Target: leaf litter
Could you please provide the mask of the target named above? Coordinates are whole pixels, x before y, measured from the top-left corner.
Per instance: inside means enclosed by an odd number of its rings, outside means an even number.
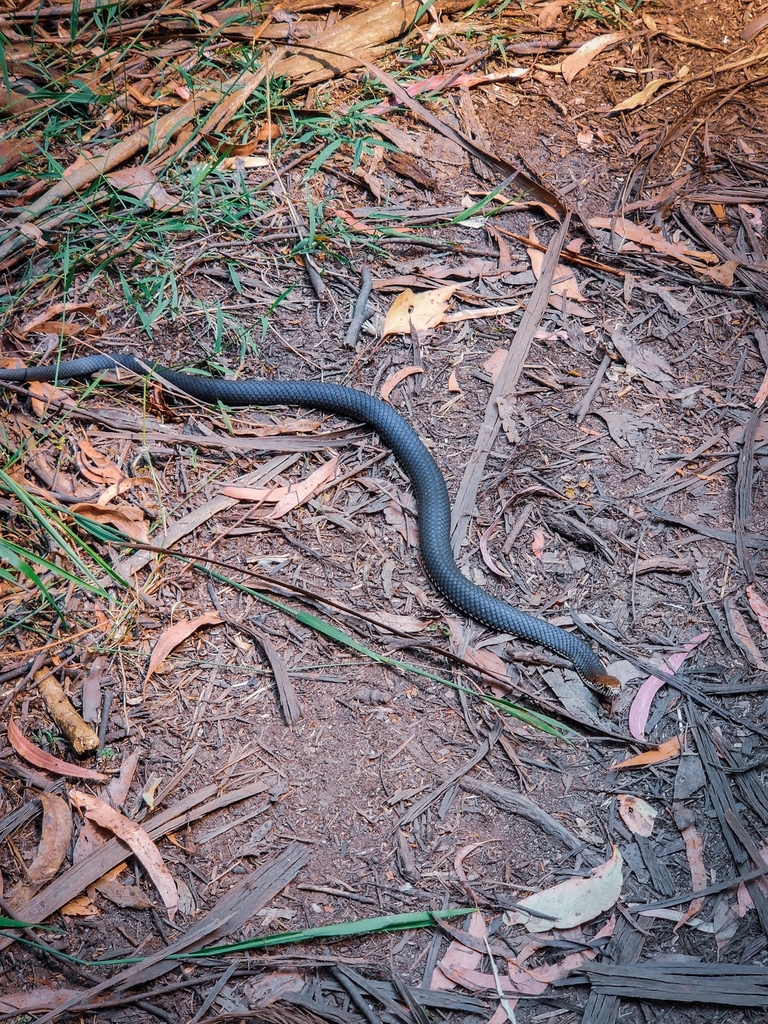
[[[682,11],[540,5],[534,10],[375,4],[362,10],[178,8],[133,4],[110,21],[83,5],[4,11],[3,271],[4,363],[49,362],[113,345],[209,373],[330,378],[379,392],[421,429],[456,493],[454,547],[463,573],[568,629],[581,618],[616,657],[666,666],[676,675],[643,685],[632,671],[612,704],[576,711],[579,681],[513,637],[483,637],[475,623],[449,623],[418,569],[409,492],[366,435],[289,415],[200,409],[154,387],[38,385],[4,392],[0,573],[6,800],[0,821],[15,845],[0,864],[26,942],[41,936],[28,927],[62,911],[87,957],[119,960],[119,935],[139,935],[141,965],[57,994],[46,961],[38,1000],[7,991],[7,1010],[57,1016],[149,998],[177,1019],[248,1010],[246,981],[278,972],[242,947],[224,974],[167,979],[160,919],[149,916],[157,877],[191,947],[209,941],[224,918],[245,941],[260,920],[271,943],[300,906],[308,927],[291,992],[276,990],[275,1012],[295,1013],[307,996],[354,1019],[364,1002],[386,1013],[520,1020],[571,973],[627,1016],[655,999],[712,1000],[693,965],[668,973],[649,966],[683,935],[734,1013],[765,998],[748,971],[760,964],[768,913],[758,879],[767,809],[758,775],[765,647],[764,516],[756,497],[765,467],[762,407],[768,352],[764,322],[766,153],[754,125],[764,113],[759,19],[723,4],[691,37]],[[467,932],[389,934],[360,916],[356,898],[422,914],[463,903],[470,891],[480,906]],[[533,941],[515,917],[535,892],[555,894]],[[330,964],[316,941],[352,936],[360,972]],[[277,873],[251,902],[234,881],[271,857]],[[288,503],[268,516],[232,496],[252,486],[258,507],[278,479]],[[80,799],[100,821],[82,828],[69,866],[71,804]],[[111,784],[92,793],[49,794],[55,776]],[[80,723],[98,737],[94,755],[75,750]],[[108,831],[140,842],[146,871]],[[307,902],[290,880],[309,873],[319,887]],[[238,569],[258,565],[265,587],[241,585]],[[617,792],[611,771],[632,769],[632,794]],[[58,699],[45,706],[39,679],[54,672]],[[686,768],[700,754],[707,772],[692,790]],[[608,880],[591,905],[578,895],[602,875]],[[388,854],[392,811],[398,818],[398,857]],[[301,590],[318,615],[285,604]],[[255,469],[246,453],[284,450]],[[558,989],[581,1008],[586,985]],[[189,917],[201,906],[214,917],[201,930]],[[465,941],[466,963],[439,953]],[[19,980],[33,947],[16,946]],[[307,452],[327,448],[319,474]]]

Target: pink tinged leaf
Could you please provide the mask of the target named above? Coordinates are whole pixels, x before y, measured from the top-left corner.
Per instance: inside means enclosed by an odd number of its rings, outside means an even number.
[[[274,520],[279,519],[298,506],[308,500],[327,483],[335,478],[338,467],[339,457],[335,455],[307,477],[294,486],[289,487],[289,493],[279,501],[269,515],[269,519]]]
[[[429,988],[434,991],[449,990],[455,988],[457,983],[462,984],[451,979],[445,971],[460,970],[474,970],[482,960],[484,954],[465,946],[457,940],[453,940],[433,973]],[[484,917],[481,913],[475,912],[469,919],[468,935],[477,939],[484,939],[487,933]]]
[[[108,781],[109,776],[62,760],[47,753],[26,739],[13,718],[9,716],[7,728],[8,739],[16,753],[25,760],[38,767],[58,775],[98,782]]]
[[[693,825],[688,825],[681,831],[685,843],[686,855],[689,866],[693,891],[705,889],[708,883],[708,878],[703,856],[703,838]],[[675,932],[690,920],[697,916],[703,907],[704,902],[703,898],[698,898],[691,901],[690,905],[673,929]]]
[[[654,675],[649,677],[639,688],[630,709],[628,722],[631,735],[639,741],[645,741],[644,731],[648,718],[653,700],[657,692],[665,685],[665,681],[662,677]],[[709,633],[702,633],[683,646],[683,650],[670,656],[659,671],[673,674],[678,670],[686,659],[689,653],[708,638]]]
[[[531,550],[535,557],[542,560],[546,547],[546,535],[544,529],[539,527],[534,530],[532,546]]]
[[[100,826],[107,829],[124,841],[143,865],[162,898],[171,921],[178,909],[178,894],[174,880],[165,864],[156,845],[144,829],[99,799],[84,791],[72,790],[69,798],[75,806],[90,819]]]
[[[762,630],[768,637],[768,605],[758,593],[755,584],[750,584],[746,589],[748,600],[752,610],[758,620]]]
[[[168,655],[186,639],[201,627],[221,624],[222,620],[218,613],[211,611],[191,619],[178,622],[164,630],[153,649],[144,683],[145,687],[151,677]]]

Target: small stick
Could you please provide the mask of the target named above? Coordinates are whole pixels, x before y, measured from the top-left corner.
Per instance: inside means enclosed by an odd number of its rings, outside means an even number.
[[[372,288],[372,275],[369,267],[364,266],[361,273],[361,287],[354,306],[353,316],[343,343],[345,348],[353,348],[357,341],[362,326],[369,314],[366,307]]]

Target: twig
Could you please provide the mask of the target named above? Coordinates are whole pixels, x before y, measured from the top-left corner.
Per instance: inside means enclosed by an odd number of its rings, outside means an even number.
[[[606,371],[611,362],[610,356],[606,353],[603,357],[591,384],[582,398],[573,408],[571,413],[576,419],[576,425],[580,425],[585,418],[588,412],[592,401],[599,389]]]
[[[361,273],[361,287],[355,305],[352,319],[343,343],[346,348],[354,348],[363,324],[369,315],[367,304],[372,288],[372,275],[369,267],[364,266]]]

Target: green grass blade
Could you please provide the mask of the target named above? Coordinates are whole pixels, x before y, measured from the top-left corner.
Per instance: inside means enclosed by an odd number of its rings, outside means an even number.
[[[373,650],[335,626],[310,613],[295,609],[278,600],[246,586],[200,563],[193,563],[197,569],[266,603],[293,617],[298,622],[336,642],[351,649],[365,657],[385,665],[426,678],[468,695],[482,700],[498,710],[560,739],[570,739],[574,733],[555,719],[541,713],[521,708],[504,698],[499,698],[470,689],[415,665],[382,654]]]

